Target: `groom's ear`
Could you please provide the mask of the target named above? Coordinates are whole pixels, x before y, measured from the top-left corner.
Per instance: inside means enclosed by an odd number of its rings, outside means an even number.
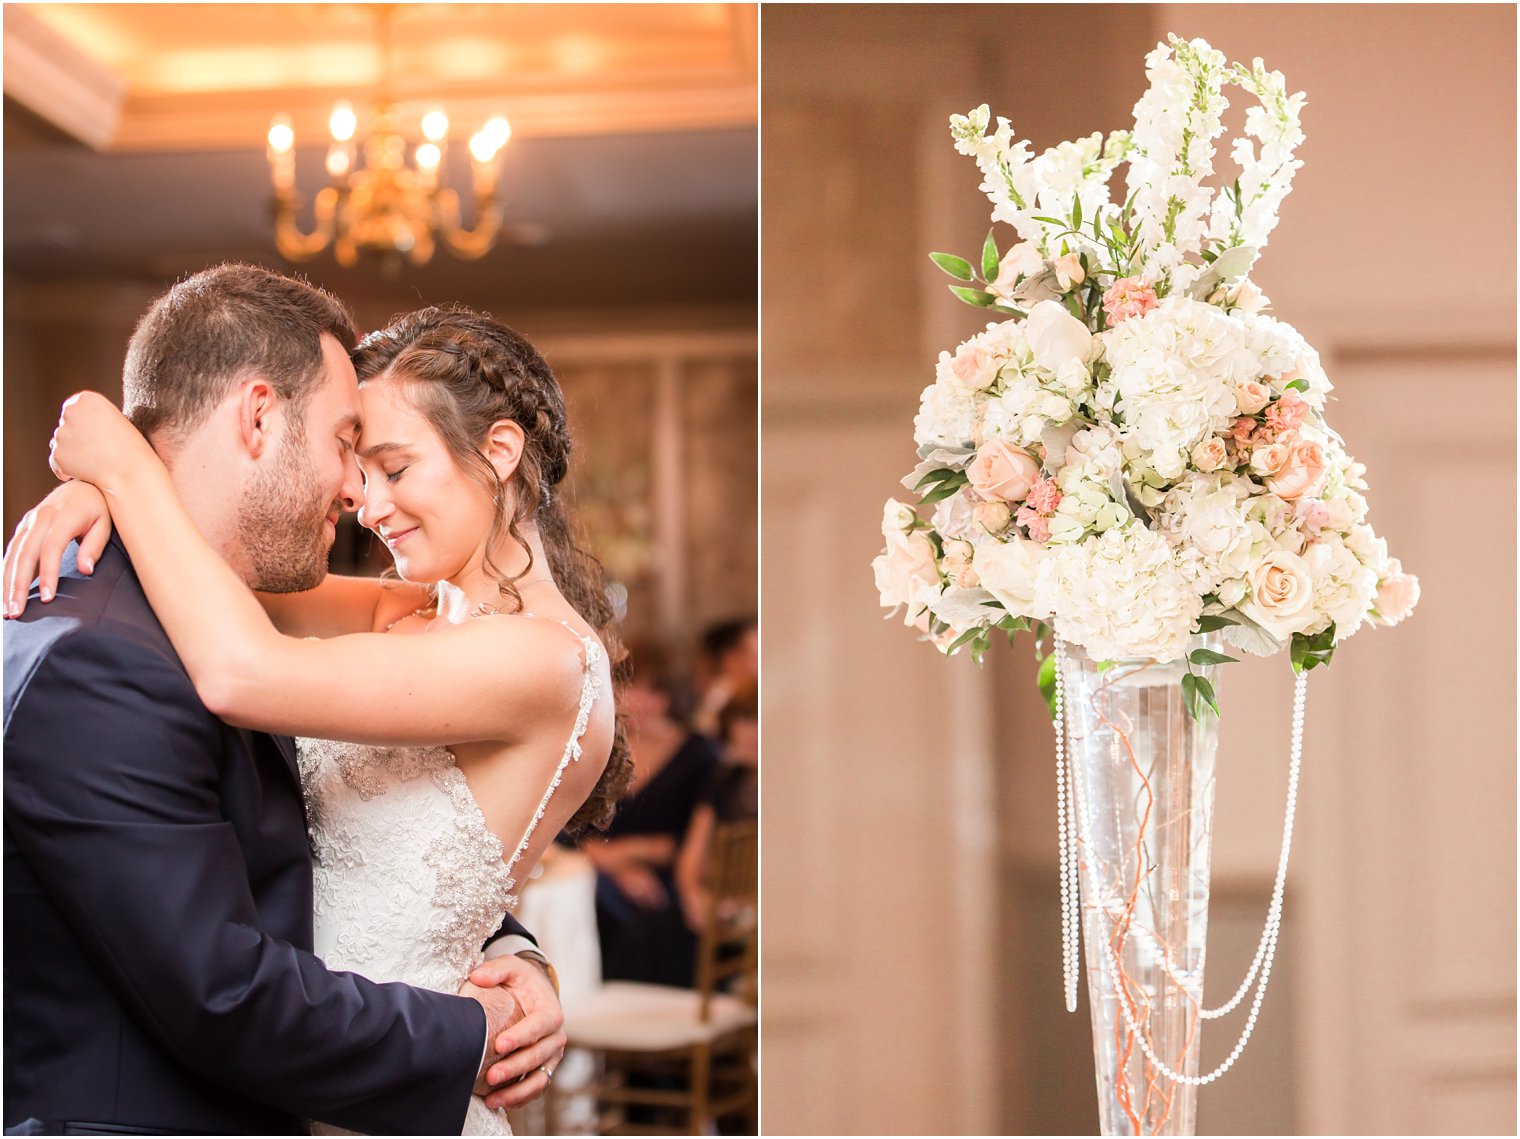
[[[280,398],[268,381],[256,377],[243,382],[237,390],[235,397],[236,426],[239,439],[250,458],[257,460],[273,447],[278,424],[284,421],[284,412]]]
[[[521,426],[514,420],[506,419],[495,422],[488,431],[481,450],[493,467],[500,482],[506,482],[516,470],[521,459],[526,435]]]

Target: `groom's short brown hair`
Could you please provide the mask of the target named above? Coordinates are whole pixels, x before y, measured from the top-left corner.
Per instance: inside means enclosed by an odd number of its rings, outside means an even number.
[[[322,372],[321,334],[329,333],[351,352],[358,339],[352,318],[342,301],[306,282],[248,264],[226,263],[182,279],[156,300],[137,325],[128,348],[123,373],[123,409],[139,430],[150,437],[161,431],[181,436],[195,428],[251,372],[268,380],[299,422],[306,401],[318,385]]]

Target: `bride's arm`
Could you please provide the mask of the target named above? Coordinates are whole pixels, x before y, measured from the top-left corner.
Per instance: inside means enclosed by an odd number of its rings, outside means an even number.
[[[75,480],[62,484],[23,516],[4,552],[4,615],[18,616],[26,604],[31,581],[39,580],[39,599],[45,603],[54,597],[67,545],[78,538],[77,565],[88,576],[105,548],[111,532],[111,512],[102,495],[92,484]],[[325,637],[375,630],[429,603],[427,590],[408,583],[371,578],[330,575],[310,591],[292,594],[255,593],[278,630],[289,635]]]
[[[548,717],[558,724],[574,714],[581,686],[582,664],[573,642],[546,622],[479,619],[428,636],[404,637],[367,633],[310,641],[281,635],[239,577],[201,535],[176,494],[166,469],[145,441],[104,397],[71,399],[54,440],[54,463],[60,474],[90,479],[104,492],[143,589],[208,709],[232,724],[276,732],[383,745],[438,744],[521,739]]]

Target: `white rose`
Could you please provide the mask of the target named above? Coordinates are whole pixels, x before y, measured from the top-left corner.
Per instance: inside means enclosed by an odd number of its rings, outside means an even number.
[[[1025,336],[1038,366],[1052,373],[1059,373],[1063,365],[1072,360],[1077,360],[1085,364],[1090,357],[1093,345],[1092,335],[1086,326],[1070,314],[1059,302],[1047,300],[1035,305],[1029,313],[1025,326]]]
[[[1037,610],[1035,603],[1036,584],[1044,554],[1039,544],[1015,537],[1006,542],[986,542],[976,547],[973,565],[982,585],[1014,616],[1049,617],[1049,610]]]
[[[1293,634],[1306,628],[1314,619],[1314,579],[1302,558],[1286,551],[1275,550],[1268,553],[1251,571],[1247,579],[1249,591],[1239,608],[1249,618],[1279,640],[1286,642]]]
[[[904,621],[910,625],[941,593],[941,583],[932,547],[924,531],[888,534],[886,550],[872,562],[881,604],[889,609],[905,603],[909,607]]]

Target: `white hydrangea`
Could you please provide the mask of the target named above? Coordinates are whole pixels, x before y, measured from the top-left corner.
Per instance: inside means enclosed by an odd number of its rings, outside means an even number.
[[[920,410],[914,421],[914,439],[921,449],[939,447],[961,449],[973,446],[979,417],[979,403],[974,390],[958,384],[936,382],[925,389],[921,396]]]
[[[1152,457],[1146,465],[1168,480],[1182,476],[1194,445],[1229,428],[1236,414],[1235,384],[1257,379],[1256,357],[1248,350],[1239,320],[1212,305],[1175,296],[1164,299],[1154,311],[1125,321],[1102,335],[1103,357],[1110,369],[1110,377],[1099,386],[1097,400],[1123,418],[1125,437],[1136,441]]]
[[[1378,569],[1363,562],[1338,534],[1326,533],[1304,551],[1303,558],[1313,578],[1315,621],[1306,631],[1311,634],[1321,631],[1331,622],[1335,622],[1337,640],[1353,634],[1366,617],[1376,595],[1378,583]]]
[[[1050,610],[1064,638],[1083,646],[1093,658],[1111,660],[1148,658],[1164,662],[1183,657],[1193,627],[1202,609],[1201,597],[1177,569],[1170,546],[1162,536],[1136,524],[1095,535],[1078,544],[1055,548],[1041,569],[1035,597],[1036,607]]]
[[[1287,383],[1297,379],[1305,379],[1309,388],[1301,393],[1306,402],[1317,410],[1322,410],[1332,385],[1323,369],[1319,355],[1295,328],[1268,315],[1235,310],[1231,316],[1242,328],[1246,349],[1256,361],[1257,375],[1272,381],[1273,389],[1281,393]]]
[[[1233,582],[1240,596],[1244,596],[1243,580],[1259,554],[1272,540],[1265,525],[1248,517],[1248,502],[1254,491],[1250,480],[1228,473],[1201,474],[1194,472],[1177,485],[1162,501],[1156,520],[1159,529],[1177,553],[1179,569],[1201,596],[1214,593],[1226,582]]]

